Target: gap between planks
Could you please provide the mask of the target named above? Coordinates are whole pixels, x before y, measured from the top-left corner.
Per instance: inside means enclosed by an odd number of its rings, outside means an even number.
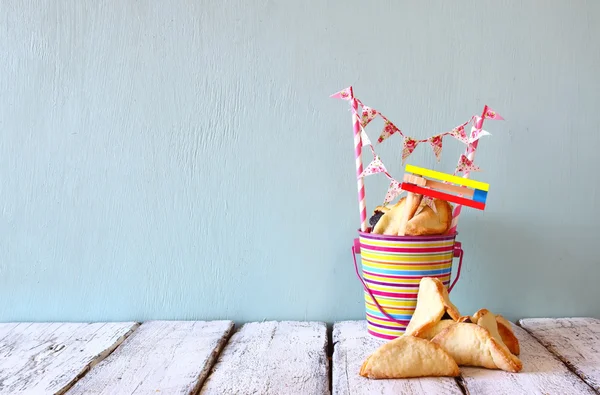
[[[97,323],[31,322],[0,324],[0,393],[44,393],[63,394],[69,389],[94,366],[116,349],[140,324],[136,322]]]
[[[595,394],[594,390],[571,371],[545,347],[523,329],[512,323],[514,331],[521,345],[521,352],[519,356],[524,366],[520,373],[512,373],[496,369],[460,366],[461,375],[456,378],[433,378],[382,380],[371,380],[361,377],[358,373],[360,366],[367,356],[386,341],[377,339],[366,333],[366,321],[342,321],[335,324],[333,333],[334,343],[332,390],[334,395],[358,394],[392,394],[396,393],[427,394],[431,393],[478,394],[560,394],[572,393],[583,394]]]
[[[144,394],[148,393],[193,394],[198,392],[233,330],[234,324],[231,320],[197,321],[172,321],[152,321],[144,322],[133,335],[128,338],[113,354],[101,362],[84,377],[70,390],[68,394]]]
[[[201,388],[200,394],[222,394],[226,393],[253,394],[330,394],[329,374],[330,366],[328,355],[328,332],[326,323],[315,321],[265,321],[245,323],[235,331],[219,356],[208,377]]]
[[[513,381],[513,384],[520,384],[521,378],[526,379],[522,372],[514,375],[507,372],[495,371],[486,372],[475,368],[461,368],[462,375],[454,380],[456,384],[456,393],[486,393],[481,389],[491,384],[506,379]],[[112,355],[122,344],[126,340],[136,333],[142,323],[133,323],[129,331],[110,346],[91,359],[71,381],[55,392],[62,395],[70,389],[100,363]],[[330,393],[338,393],[340,388],[335,388],[334,377],[335,368],[336,348],[340,340],[335,333],[335,325],[340,323],[335,323],[332,325],[326,324],[326,349],[328,389]],[[200,392],[209,375],[213,373],[217,361],[234,335],[240,332],[244,325],[239,327],[233,324],[230,332],[224,337],[222,346],[216,349],[214,355],[204,368],[207,372],[205,376],[200,378],[197,384],[190,393],[195,394]],[[558,386],[564,388],[565,384],[571,385],[570,389],[579,389],[579,393],[588,392],[581,385],[580,372],[571,373],[574,368],[567,363],[561,355],[556,355],[554,359],[570,374],[566,374],[553,363],[552,366],[565,382]],[[537,338],[526,328],[522,328],[522,320],[518,320],[515,330],[522,344],[530,339],[539,344],[543,351],[539,351],[535,354],[545,351],[552,357],[556,352]],[[526,356],[521,355],[525,366],[533,363],[528,361]],[[544,373],[541,364],[539,371],[528,372],[536,374]],[[7,338],[9,334],[5,334],[1,338]],[[545,389],[537,386],[537,391]],[[557,389],[554,382],[551,387]],[[574,381],[571,375],[578,379]],[[527,386],[522,386],[524,392]],[[585,387],[590,388],[586,382]]]
[[[571,371],[596,391],[600,393],[600,320],[592,317],[562,317],[560,318],[526,318],[518,320],[518,325],[526,331],[559,360]]]

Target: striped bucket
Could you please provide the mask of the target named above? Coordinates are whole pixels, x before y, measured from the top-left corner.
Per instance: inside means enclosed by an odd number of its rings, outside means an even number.
[[[402,335],[412,316],[415,309],[420,279],[424,277],[436,277],[445,285],[449,293],[460,276],[463,254],[460,242],[455,241],[456,234],[440,236],[390,236],[368,233],[359,231],[359,238],[354,240],[353,255],[357,275],[363,284],[368,332],[375,337],[390,340]],[[460,258],[456,277],[450,286],[453,257]],[[356,260],[356,254],[361,254],[362,266],[362,278],[359,272]]]

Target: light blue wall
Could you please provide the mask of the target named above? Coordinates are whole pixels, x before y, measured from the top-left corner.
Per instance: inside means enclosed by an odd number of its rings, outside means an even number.
[[[459,229],[466,254],[463,276],[451,297],[465,315],[483,306],[513,319],[528,316],[600,315],[600,261],[597,254],[600,213],[596,154],[600,144],[600,33],[598,1],[290,1],[0,1],[0,320],[233,319],[237,321],[272,319],[311,319],[328,321],[363,318],[362,289],[355,276],[349,247],[359,225],[355,180],[351,121],[347,103],[327,96],[351,84],[360,100],[382,111],[412,136],[423,137],[445,131],[490,105],[508,120],[486,126],[493,135],[481,143],[476,163],[484,170],[477,178],[492,184],[487,211],[464,210]],[[451,172],[462,146],[448,138],[441,164],[435,164],[429,146],[418,147],[410,163]],[[372,176],[366,182],[369,213],[382,200],[388,182],[382,177]],[[400,174],[400,138],[391,138],[380,150],[395,174]],[[374,139],[379,130],[368,128]]]

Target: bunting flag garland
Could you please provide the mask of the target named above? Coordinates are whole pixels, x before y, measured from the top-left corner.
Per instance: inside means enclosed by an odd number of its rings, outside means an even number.
[[[419,143],[429,143],[438,163],[441,159],[444,136],[450,136],[467,145],[466,155],[461,155],[454,174],[461,172],[465,173],[463,177],[468,177],[468,173],[481,171],[479,167],[474,164],[472,158],[476,150],[480,138],[492,134],[482,129],[483,119],[504,120],[504,118],[486,105],[481,116],[474,115],[467,121],[447,132],[442,133],[423,139],[417,139],[406,135],[392,122],[379,111],[363,104],[358,98],[354,97],[352,87],[348,87],[330,96],[330,97],[353,102],[352,108],[353,114],[357,119],[357,123],[360,128],[360,142],[362,147],[369,146],[373,155],[373,159],[357,178],[359,179],[373,174],[384,173],[391,181],[384,200],[384,206],[404,192],[400,187],[401,183],[395,180],[388,172],[385,166],[377,154],[371,141],[364,128],[379,116],[384,120],[384,126],[377,140],[378,145],[397,132],[403,139],[403,144],[401,156],[403,165],[408,157],[414,152]],[[425,204],[435,212],[437,212],[433,199],[423,196]],[[473,124],[470,135],[464,129],[469,123]],[[453,214],[453,222],[458,216],[461,210]]]
[[[435,155],[438,162],[440,162],[441,155],[442,149],[442,140],[443,135],[437,135],[428,139],[433,149],[433,151]]]
[[[362,145],[363,147],[368,145],[371,146],[372,146],[372,144],[368,136],[364,130],[363,128],[361,131],[360,137],[361,136]]]
[[[349,100],[352,98],[351,87],[348,87],[330,96],[332,98],[336,98],[345,100]]]
[[[413,152],[420,141],[416,140],[411,137],[405,136],[404,138],[402,156],[402,163],[404,164],[405,161],[408,156]]]
[[[378,143],[382,142],[393,134],[397,132],[401,132],[395,125],[386,119],[384,128],[381,134],[378,139]]]
[[[400,186],[399,182],[392,178],[391,181],[390,185],[386,194],[384,202],[384,205],[386,205],[390,202],[395,198],[404,192],[405,192]]]
[[[457,172],[472,172],[470,171],[476,172],[481,170],[478,166],[474,165],[472,161],[467,158],[468,157],[463,154],[462,154],[459,160],[459,162],[457,168]]]
[[[386,173],[387,171],[384,165],[381,161],[379,157],[380,156],[376,156],[370,164],[364,170],[360,175],[359,178],[374,174],[383,172]]]
[[[493,110],[491,108],[487,107],[487,111],[485,113],[484,117],[485,119],[500,120],[504,120],[504,118],[502,117]]]
[[[366,106],[363,106],[362,113],[361,121],[361,125],[362,127],[366,127],[377,115],[378,114],[376,110]]]
[[[471,130],[471,135],[468,141],[470,145],[471,144],[472,144],[480,138],[487,135],[490,135],[490,133],[484,130],[476,128],[474,125]]]
[[[469,139],[464,129],[464,127],[470,122],[467,122],[463,124],[458,126],[451,131],[450,134],[457,139],[462,142],[466,144],[468,144]]]

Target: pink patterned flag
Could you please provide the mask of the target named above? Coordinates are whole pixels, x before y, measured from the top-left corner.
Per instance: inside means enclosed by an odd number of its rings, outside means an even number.
[[[362,146],[372,145],[372,144],[369,138],[364,129],[362,129],[360,134],[362,143]]]
[[[485,119],[500,120],[504,120],[504,118],[502,117],[493,110],[491,108],[487,107],[487,110],[484,116]]]
[[[361,123],[362,127],[366,127],[376,116],[377,115],[377,111],[367,106],[363,106],[362,108],[362,112]]]
[[[332,98],[337,98],[345,100],[350,100],[352,97],[352,88],[350,87],[348,87],[330,96]]]
[[[469,144],[472,144],[480,138],[484,136],[490,135],[490,133],[484,130],[476,128],[474,125],[471,130],[471,135],[469,140]]]
[[[469,122],[465,122],[465,123],[453,129],[450,133],[452,136],[466,144],[468,144],[469,139],[464,129],[464,128],[468,123]]]
[[[443,135],[435,135],[437,136],[430,137],[428,140],[430,143],[432,147],[437,160],[439,163],[441,156]]]
[[[387,120],[385,120],[385,123],[384,128],[381,134],[378,139],[378,143],[382,142],[393,134],[400,131],[394,124]]]
[[[480,168],[477,166],[463,154],[460,158],[459,161],[457,168],[457,172],[471,172],[471,171],[475,172],[480,171]]]
[[[360,175],[359,178],[378,173],[385,172],[387,171],[384,165],[378,156],[376,156],[372,162],[368,165]]]
[[[393,199],[401,194],[405,191],[400,188],[400,183],[394,179],[392,179],[392,180],[389,187],[385,197],[384,204],[385,205],[392,201]]]
[[[405,136],[404,139],[402,155],[402,162],[404,165],[404,162],[409,155],[414,151],[419,142],[419,141],[412,138],[413,137]]]

